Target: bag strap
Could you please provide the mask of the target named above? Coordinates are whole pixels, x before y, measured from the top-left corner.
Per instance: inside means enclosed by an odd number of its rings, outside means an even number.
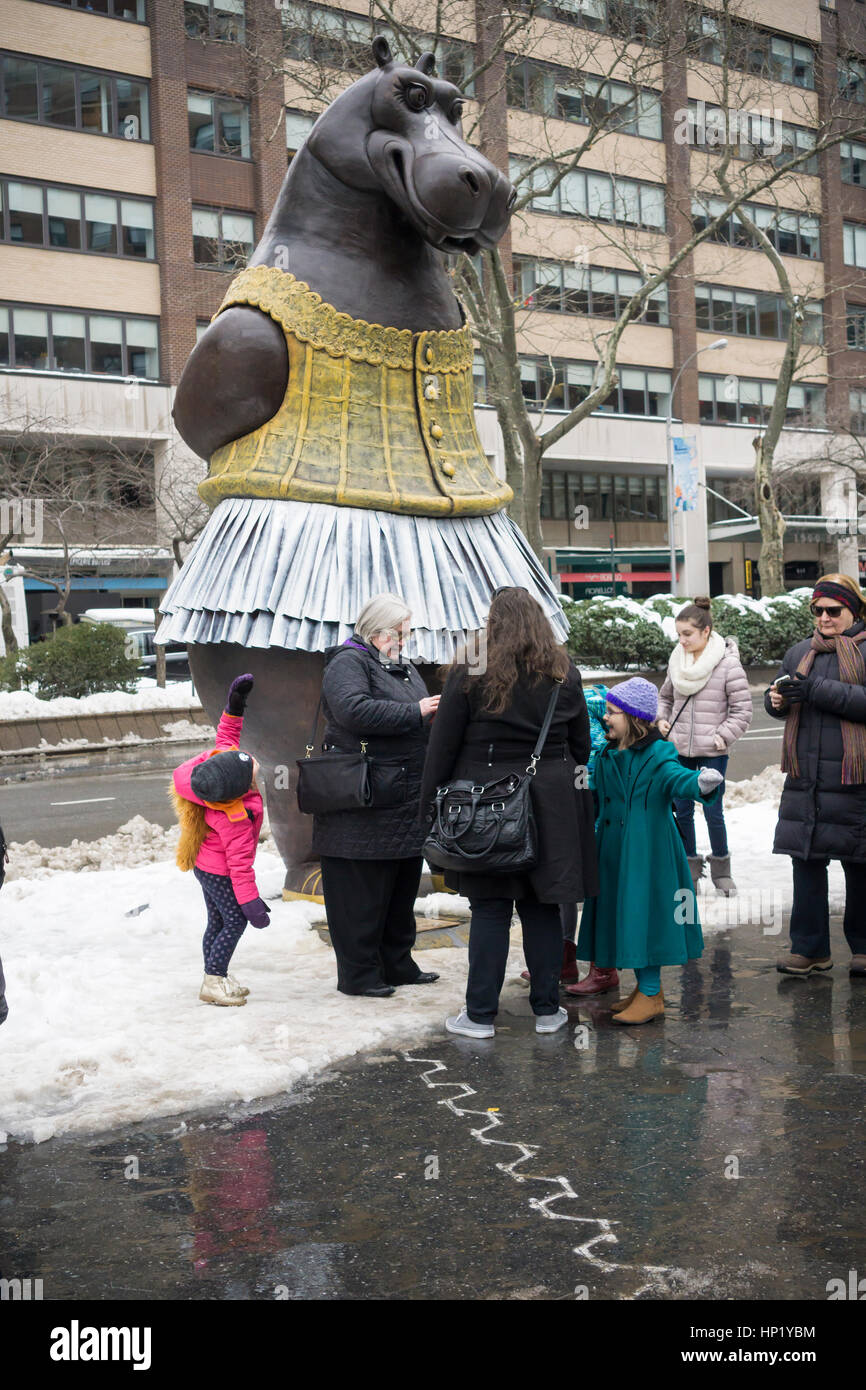
[[[671,723],[668,733],[665,738],[669,738],[671,731],[683,712],[690,700],[694,698],[694,692],[687,696],[674,719]]]
[[[535,775],[537,762],[541,756],[553,719],[555,709],[559,696],[561,688],[564,683],[564,678],[554,678],[556,683],[551,693],[540,732],[526,771],[529,775]]]
[[[315,737],[321,711],[323,697],[320,693],[308,741],[305,747],[305,758],[310,759],[315,749]]]

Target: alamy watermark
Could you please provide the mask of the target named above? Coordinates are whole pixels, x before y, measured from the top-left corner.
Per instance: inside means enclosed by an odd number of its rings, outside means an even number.
[[[674,892],[674,920],[679,925],[694,925],[699,921],[705,926],[732,927],[739,925],[762,925],[764,935],[778,935],[782,932],[784,901],[782,889],[755,889],[730,895],[700,896],[700,908],[694,890],[682,888]]]
[[[674,139],[676,143],[712,149],[727,146],[739,146],[751,151],[759,149],[763,157],[776,157],[784,152],[784,129],[783,112],[777,108],[723,108],[712,106],[700,99],[688,107],[678,109],[674,114]]]
[[[35,544],[39,544],[43,541],[44,527],[44,502],[42,498],[16,498],[12,499],[0,497],[0,534],[19,538]]]

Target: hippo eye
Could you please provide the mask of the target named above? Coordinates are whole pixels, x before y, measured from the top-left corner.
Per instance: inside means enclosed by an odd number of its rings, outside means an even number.
[[[405,98],[407,103],[411,110],[419,112],[425,109],[429,103],[429,94],[427,88],[421,84],[413,83],[405,86]]]
[[[450,111],[450,119],[455,125],[459,122],[462,116],[465,104],[463,100],[458,99],[453,102]]]

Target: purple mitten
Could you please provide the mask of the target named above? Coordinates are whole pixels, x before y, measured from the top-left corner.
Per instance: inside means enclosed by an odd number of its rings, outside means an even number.
[[[266,903],[258,896],[257,898],[246,903],[239,904],[240,908],[247,920],[254,928],[266,928],[269,924],[270,918]]]
[[[229,689],[226,707],[226,713],[235,716],[242,716],[245,710],[247,699],[254,685],[254,678],[251,674],[247,673],[235,678]]]

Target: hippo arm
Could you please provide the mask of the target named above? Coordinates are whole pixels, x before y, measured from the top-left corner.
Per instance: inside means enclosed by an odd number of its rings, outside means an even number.
[[[277,413],[288,385],[289,364],[287,347],[282,327],[256,308],[238,306],[227,309],[211,324],[191,354],[180,378],[172,414],[181,438],[201,457],[208,461],[217,449],[257,429]]]

